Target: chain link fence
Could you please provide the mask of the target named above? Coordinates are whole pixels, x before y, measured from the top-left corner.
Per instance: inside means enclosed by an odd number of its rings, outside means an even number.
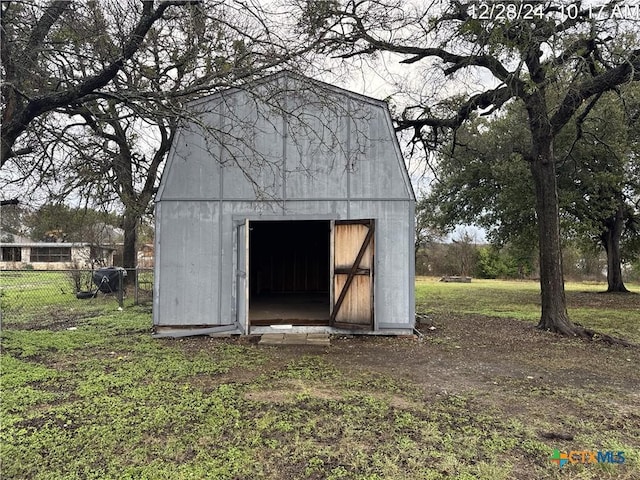
[[[3,322],[11,322],[53,312],[60,313],[68,312],[76,315],[84,311],[106,308],[124,308],[128,306],[150,303],[152,299],[153,277],[153,269],[139,269],[127,270],[125,274],[116,274],[114,278],[104,281],[104,275],[94,275],[98,270],[82,269],[84,270],[0,270],[0,311]]]

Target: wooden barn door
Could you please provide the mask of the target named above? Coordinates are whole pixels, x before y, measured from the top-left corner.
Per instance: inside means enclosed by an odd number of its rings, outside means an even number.
[[[374,300],[373,295],[374,237],[374,219],[358,220],[335,221],[333,231],[333,297],[330,321],[333,326],[354,329],[371,329],[373,325]]]

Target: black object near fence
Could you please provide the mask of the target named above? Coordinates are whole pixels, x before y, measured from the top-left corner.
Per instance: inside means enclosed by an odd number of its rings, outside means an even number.
[[[99,292],[106,294],[112,294],[117,295],[119,306],[123,308],[124,294],[124,280],[127,275],[127,271],[123,268],[119,267],[106,267],[93,271],[91,277],[95,286],[95,291],[90,291],[83,290],[76,292],[76,298],[81,299],[95,298]]]
[[[127,272],[124,268],[116,267],[109,267],[105,268],[102,268],[93,272],[92,278],[98,289],[100,291],[104,293],[114,293],[123,291],[124,282],[124,278],[127,274]]]

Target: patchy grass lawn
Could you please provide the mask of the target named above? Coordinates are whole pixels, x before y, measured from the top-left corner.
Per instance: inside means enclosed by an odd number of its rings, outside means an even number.
[[[57,308],[29,319],[5,317],[2,334],[2,394],[0,434],[1,477],[19,479],[449,479],[638,479],[640,471],[640,358],[639,349],[563,338],[531,328],[537,317],[537,286],[528,283],[476,282],[469,284],[440,284],[428,279],[417,283],[418,308],[429,317],[420,327],[425,338],[334,337],[330,347],[296,346],[263,347],[252,338],[157,340],[150,338],[150,311],[132,306],[119,313],[113,304],[65,310]],[[572,318],[582,324],[638,341],[639,314],[636,296],[611,297],[597,293],[599,286],[568,285]],[[570,464],[561,468],[549,461],[554,451],[624,451],[623,464]]]
[[[536,324],[540,318],[540,287],[538,282],[528,281],[511,281],[474,279],[471,284],[439,282],[439,278],[419,277],[416,284],[417,311],[434,314],[465,313],[523,320]],[[598,283],[566,282],[565,287],[569,316],[573,321],[591,329],[628,340],[640,344],[640,285],[627,283],[627,287],[634,295],[601,293],[606,291],[606,284]]]
[[[81,300],[77,299],[75,293],[78,286],[81,291],[95,291],[96,287],[92,280],[92,272],[88,270],[61,271],[29,270],[23,270],[17,271],[8,270],[0,272],[0,311],[5,312],[5,317],[9,317],[12,323],[17,323],[21,322],[27,325],[39,324],[43,322],[50,325],[49,316],[60,317],[63,321],[70,315],[74,318],[78,315],[95,315],[103,311],[111,311],[118,301],[118,294],[108,294],[98,293],[95,298]],[[133,294],[124,300],[127,305],[133,304]]]

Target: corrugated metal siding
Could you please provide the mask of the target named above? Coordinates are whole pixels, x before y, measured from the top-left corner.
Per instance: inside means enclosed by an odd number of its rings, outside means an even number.
[[[296,108],[296,98],[284,99],[282,110],[258,106],[255,97],[244,91],[237,91],[215,107],[220,110],[207,114],[203,120],[212,125],[208,131],[193,126],[181,130],[172,149],[170,162],[158,199],[230,199],[241,200],[260,199],[393,198],[408,198],[412,196],[385,109],[381,106],[351,99],[310,99],[304,108]],[[288,107],[294,113],[284,113]],[[220,183],[220,164],[223,177]],[[225,139],[221,147],[220,136]]]
[[[329,96],[323,99],[313,95],[309,98],[301,98],[293,95],[288,101],[291,114],[285,117],[287,130],[285,139],[286,185],[285,198],[290,199],[319,198],[346,198],[348,193],[347,180],[349,145],[349,116],[345,109],[348,105],[344,100]]]
[[[224,131],[229,133],[222,149],[223,181],[223,199],[279,198],[282,196],[282,145],[283,141],[282,120],[278,114],[264,108],[259,109],[254,98],[246,92],[238,92],[226,102],[227,111],[223,112]]]
[[[164,202],[162,206],[161,231],[156,246],[161,264],[157,267],[162,270],[159,276],[157,307],[155,314],[155,322],[159,325],[184,325],[217,324],[215,317],[218,310],[217,279],[219,242],[218,228],[218,204],[213,202]]]
[[[407,198],[407,189],[403,177],[402,165],[398,163],[394,142],[385,119],[386,112],[380,108],[370,108],[366,121],[357,119],[356,136],[363,136],[362,141],[364,151],[356,156],[352,167],[353,173],[351,181],[351,198]]]
[[[169,199],[173,198],[182,199],[212,199],[219,198],[221,194],[219,182],[215,180],[220,177],[220,165],[212,156],[220,149],[215,139],[205,141],[206,137],[201,128],[192,125],[189,129],[181,129],[175,139],[171,151],[167,169],[164,173],[162,185],[158,195],[158,199]]]
[[[328,218],[346,219],[347,202],[293,202],[288,204],[284,215],[277,204],[271,204],[266,214],[256,215],[251,202],[233,202],[223,201],[222,231],[218,231],[217,202],[163,202],[162,219],[162,237],[159,242],[160,255],[157,267],[162,269],[156,319],[156,325],[226,325],[234,322],[237,300],[234,285],[235,272],[234,219],[245,217],[265,219],[281,219],[285,216],[292,219]],[[351,218],[376,218],[374,297],[376,320],[387,325],[412,325],[412,278],[407,270],[413,250],[407,229],[411,210],[409,202],[351,201]]]

